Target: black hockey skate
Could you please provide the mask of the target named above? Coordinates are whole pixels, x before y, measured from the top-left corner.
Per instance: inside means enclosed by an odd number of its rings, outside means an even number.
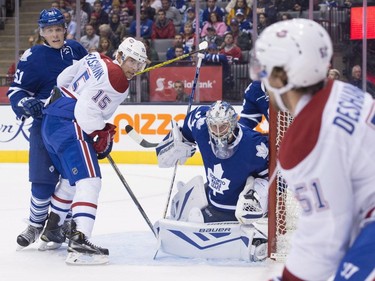
[[[65,242],[66,236],[66,234],[64,230],[64,225],[60,226],[58,224],[60,220],[60,218],[58,214],[51,212],[48,219],[47,224],[41,236],[41,241],[39,248],[41,251],[57,249],[57,248],[61,247],[62,243]]]
[[[33,243],[38,239],[40,235],[43,230],[43,227],[36,227],[31,225],[27,225],[29,226],[17,237],[17,242],[19,246],[18,250],[28,246]]]
[[[93,265],[98,264],[103,264],[108,263],[109,259],[109,253],[108,249],[102,248],[95,245],[90,242],[82,232],[75,230],[77,229],[72,229],[72,233],[69,242],[68,251],[68,255],[66,261],[67,264]]]

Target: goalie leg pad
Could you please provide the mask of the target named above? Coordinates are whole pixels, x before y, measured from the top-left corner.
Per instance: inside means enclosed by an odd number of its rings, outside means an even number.
[[[181,182],[177,183],[178,191],[172,199],[171,208],[171,219],[175,220],[184,221],[189,221],[189,215],[191,220],[200,220],[198,214],[200,210],[208,205],[204,184],[202,176],[196,176],[187,183],[185,185]],[[201,218],[203,219],[203,215]]]
[[[267,256],[267,237],[253,226],[245,226],[235,222],[195,223],[189,222],[175,221],[167,219],[163,219],[156,222],[155,227],[158,234],[158,240],[159,250],[165,253],[181,257],[190,258],[221,259],[232,259],[248,261],[263,261]]]

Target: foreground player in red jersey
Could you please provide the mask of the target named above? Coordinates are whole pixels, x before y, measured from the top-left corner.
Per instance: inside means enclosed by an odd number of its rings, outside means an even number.
[[[351,85],[337,80],[327,80],[326,78],[333,51],[331,39],[325,29],[316,22],[305,19],[294,19],[273,24],[264,30],[257,41],[252,52],[250,71],[252,80],[262,80],[270,94],[270,102],[277,109],[290,112],[295,119],[284,136],[279,151],[278,167],[301,206],[302,210],[298,226],[293,237],[291,250],[288,256],[281,280],[285,281],[306,280],[326,280],[333,275],[335,280],[375,280],[375,146],[375,103],[370,95]]]

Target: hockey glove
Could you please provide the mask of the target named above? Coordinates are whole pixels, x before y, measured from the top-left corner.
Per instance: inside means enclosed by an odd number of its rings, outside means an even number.
[[[264,217],[267,211],[268,189],[268,183],[266,180],[259,178],[254,179],[251,175],[247,180],[244,190],[240,193],[239,198],[237,202],[235,214],[236,217],[241,224],[251,224]]]
[[[31,97],[24,97],[18,102],[18,106],[23,108],[25,115],[24,113],[24,118],[32,117],[35,118],[33,119],[42,117],[42,112],[44,105],[44,103],[38,99]]]
[[[116,126],[112,124],[108,123],[106,123],[105,127],[101,130],[97,130],[88,135],[94,139],[93,147],[97,153],[97,155],[98,159],[102,159],[108,156],[112,149],[113,143],[113,139],[116,132]]]
[[[166,139],[159,144],[156,148],[156,152],[158,160],[158,166],[161,168],[166,168],[173,167],[178,161],[181,165],[186,162],[189,157],[193,156],[196,150],[195,144],[189,142],[185,142],[179,127],[178,127],[177,123],[172,123],[172,131],[167,135]]]

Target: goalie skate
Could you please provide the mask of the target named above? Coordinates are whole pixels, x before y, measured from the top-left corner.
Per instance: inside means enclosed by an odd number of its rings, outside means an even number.
[[[20,250],[28,246],[33,243],[38,239],[40,235],[43,230],[43,227],[36,227],[31,225],[27,225],[29,226],[19,235],[18,234],[17,241],[18,246],[17,250]]]
[[[88,240],[84,234],[79,231],[72,231],[72,234],[69,243],[68,251],[68,255],[66,259],[66,264],[77,265],[92,265],[105,264],[109,262],[109,253],[108,249],[102,248],[97,246],[93,244]]]

